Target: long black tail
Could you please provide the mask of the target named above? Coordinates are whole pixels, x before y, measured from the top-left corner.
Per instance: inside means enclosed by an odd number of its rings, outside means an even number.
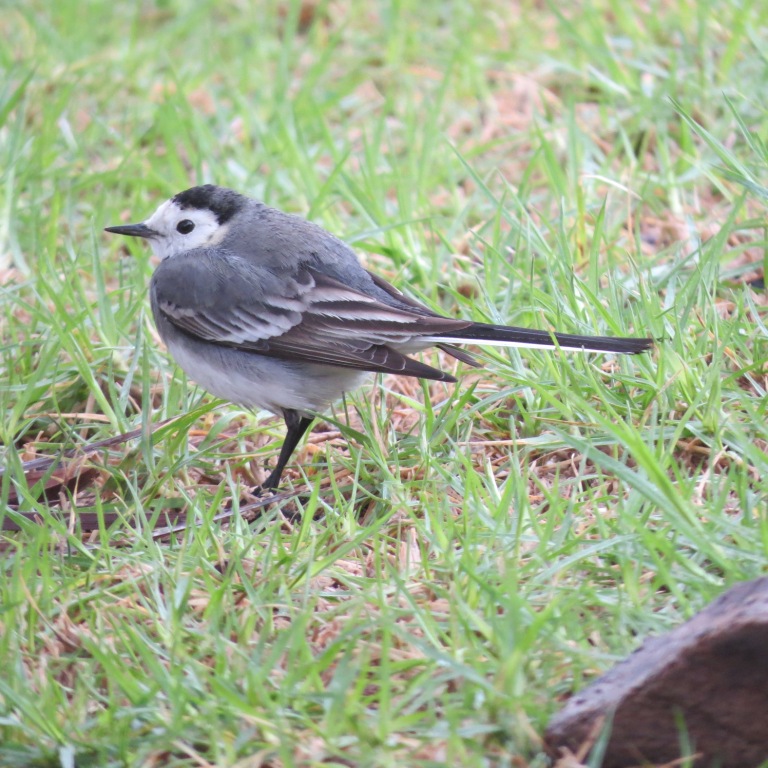
[[[542,348],[551,349],[558,346],[564,349],[586,351],[634,354],[645,352],[655,344],[653,338],[632,338],[593,336],[551,332],[540,330],[480,323],[475,323],[463,329],[432,337],[437,344],[453,344],[472,343],[484,345],[513,346],[527,348]]]

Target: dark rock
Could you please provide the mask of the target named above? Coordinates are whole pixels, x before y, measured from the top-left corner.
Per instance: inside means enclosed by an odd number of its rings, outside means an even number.
[[[619,768],[647,763],[667,763],[686,755],[681,750],[681,732],[697,758],[694,765],[724,768],[755,768],[768,759],[768,577],[734,586],[693,618],[667,634],[647,640],[632,655],[570,699],[549,724],[545,738],[550,754],[557,755],[562,747],[577,752],[594,734],[602,718],[613,718],[602,768]]]

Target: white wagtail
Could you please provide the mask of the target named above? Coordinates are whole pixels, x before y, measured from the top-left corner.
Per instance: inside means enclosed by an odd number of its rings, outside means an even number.
[[[454,344],[469,344],[568,349],[635,354],[651,348],[651,338],[616,338],[568,334],[481,323],[444,317],[398,291],[382,278],[364,269],[350,247],[312,222],[285,213],[229,189],[206,184],[188,189],[162,204],[147,220],[137,224],[106,227],[107,232],[147,239],[155,255],[161,260],[150,281],[150,300],[158,331],[176,362],[197,383],[219,397],[251,409],[262,408],[284,417],[288,429],[277,463],[262,488],[277,488],[285,465],[316,415],[362,382],[368,372],[390,373],[455,383],[455,377],[407,356],[434,345],[472,367],[480,364]]]

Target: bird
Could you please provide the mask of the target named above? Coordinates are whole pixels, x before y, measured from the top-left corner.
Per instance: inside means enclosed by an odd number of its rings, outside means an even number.
[[[264,409],[284,418],[287,430],[276,465],[259,489],[275,490],[295,449],[315,418],[346,393],[358,387],[370,373],[394,374],[454,383],[457,378],[410,356],[433,346],[471,366],[480,366],[475,358],[457,346],[466,344],[636,354],[651,349],[654,339],[581,335],[484,323],[443,316],[398,290],[380,276],[364,268],[351,247],[315,223],[225,187],[207,184],[186,189],[163,203],[141,223],[105,227],[106,232],[145,239],[159,261],[150,280],[149,297],[157,329],[172,358],[194,382],[216,396],[251,410]]]

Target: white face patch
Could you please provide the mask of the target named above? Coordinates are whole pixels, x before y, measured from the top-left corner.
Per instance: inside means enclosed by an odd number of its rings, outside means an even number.
[[[204,246],[210,246],[221,242],[228,230],[228,224],[220,225],[214,213],[210,210],[196,209],[183,209],[172,200],[165,202],[143,223],[157,234],[148,240],[155,255],[161,259],[166,259],[185,251]]]

